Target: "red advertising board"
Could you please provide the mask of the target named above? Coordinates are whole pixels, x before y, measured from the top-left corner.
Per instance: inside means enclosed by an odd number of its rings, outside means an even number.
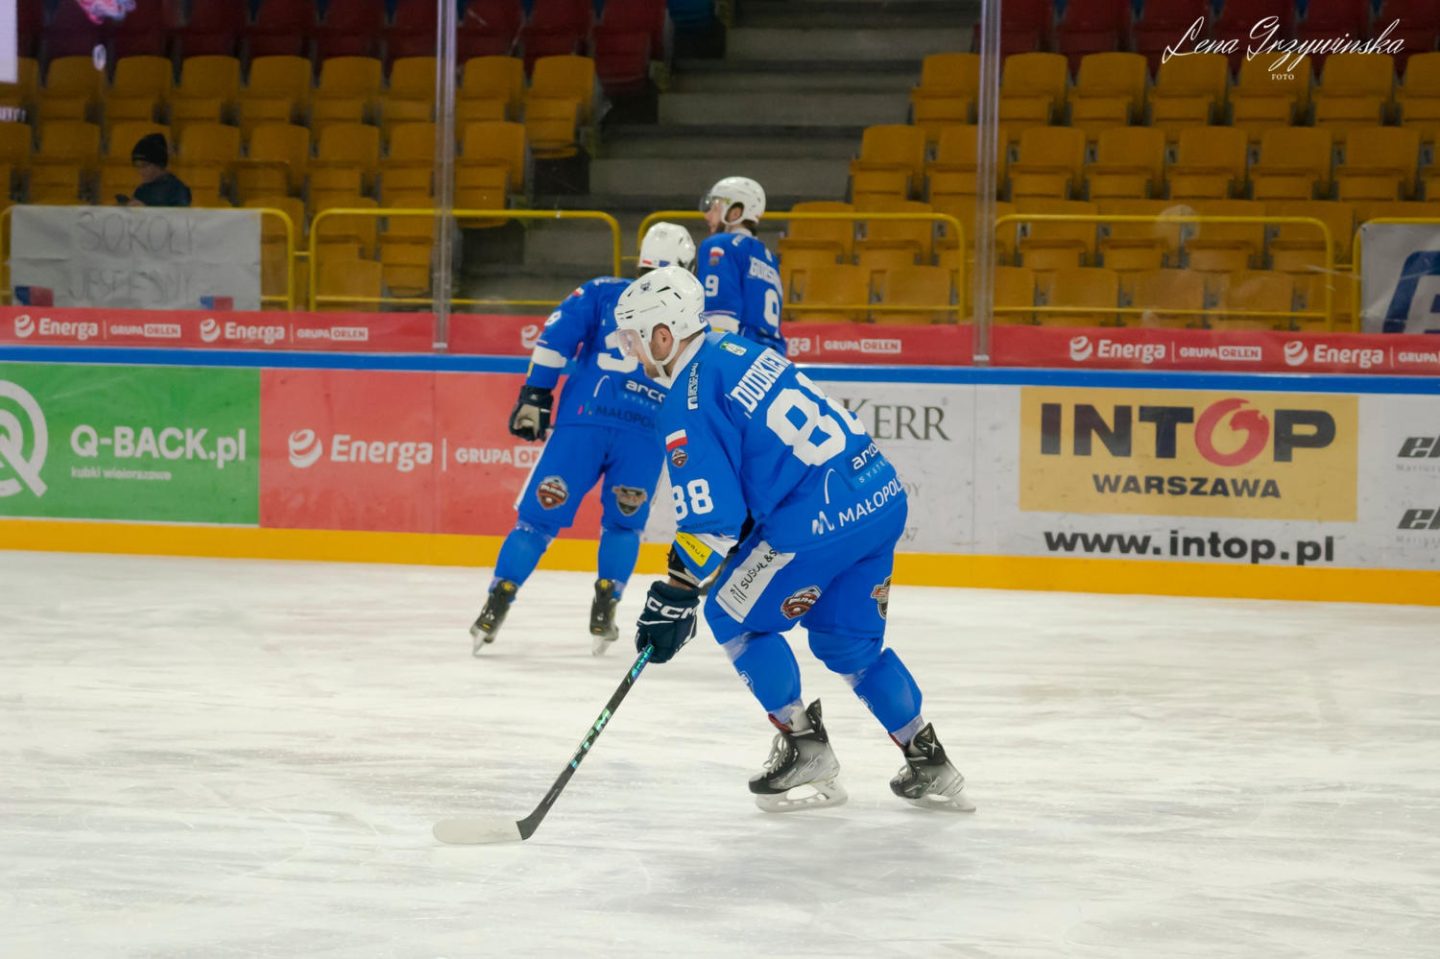
[[[265,370],[261,382],[261,436],[260,523],[264,527],[502,535],[514,525],[514,504],[542,448],[509,435],[505,422],[522,379],[518,376],[338,370]],[[587,497],[570,535],[595,538],[599,524],[598,497]]]

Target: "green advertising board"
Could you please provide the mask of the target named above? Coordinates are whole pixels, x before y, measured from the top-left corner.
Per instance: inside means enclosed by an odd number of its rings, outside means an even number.
[[[220,523],[254,525],[258,522],[259,447],[259,370],[253,370],[0,363],[0,516]]]

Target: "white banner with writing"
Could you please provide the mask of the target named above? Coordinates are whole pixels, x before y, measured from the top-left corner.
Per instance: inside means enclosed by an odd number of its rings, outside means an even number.
[[[260,215],[257,211],[174,208],[23,206],[14,207],[11,216],[11,283],[16,303],[25,305],[161,309],[259,310],[260,306]]]
[[[1366,223],[1360,230],[1360,247],[1362,254],[1361,298],[1363,331],[1369,333],[1417,333],[1440,332],[1440,222],[1425,224]]]

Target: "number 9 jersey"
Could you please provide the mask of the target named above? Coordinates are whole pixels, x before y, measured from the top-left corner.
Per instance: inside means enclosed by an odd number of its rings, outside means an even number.
[[[853,414],[826,396],[808,377],[775,351],[732,334],[712,332],[695,341],[678,363],[674,382],[659,413],[677,519],[677,550],[689,570],[700,580],[714,573],[736,542],[748,515],[768,544],[785,554],[840,542],[903,505],[906,497],[895,470]]]
[[[702,242],[698,252],[697,275],[705,290],[704,318],[711,323],[713,329],[732,331],[786,355],[786,345],[780,329],[783,294],[781,279],[775,258],[763,242],[747,233],[715,234]]]
[[[555,427],[577,424],[614,427],[654,436],[656,410],[665,392],[644,374],[637,360],[622,353],[614,317],[614,305],[631,281],[614,277],[602,277],[589,281],[574,291],[547,320],[534,349],[525,385],[553,389],[569,359],[574,358],[576,365],[566,383],[556,407]]]

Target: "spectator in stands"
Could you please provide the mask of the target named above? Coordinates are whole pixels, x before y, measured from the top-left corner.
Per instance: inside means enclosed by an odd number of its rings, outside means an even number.
[[[153,132],[141,138],[132,150],[132,161],[142,182],[136,189],[133,197],[118,196],[117,200],[130,207],[190,207],[191,195],[189,188],[178,178],[168,171],[168,148],[164,135]]]

